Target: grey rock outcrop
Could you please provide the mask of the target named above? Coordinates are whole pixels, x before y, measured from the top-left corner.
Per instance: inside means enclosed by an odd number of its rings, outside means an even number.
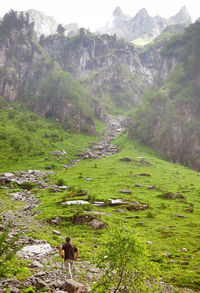
[[[105,96],[109,95],[112,100],[115,96],[126,104],[125,99],[132,105],[139,102],[143,91],[151,86],[153,81],[152,75],[147,67],[142,66],[138,53],[132,44],[117,40],[116,37],[107,35],[98,36],[88,33],[87,34],[79,35],[72,39],[67,39],[63,40],[59,35],[50,36],[44,40],[43,45],[50,55],[60,66],[63,70],[68,71],[76,78],[80,78],[84,81],[84,85],[89,89],[91,95],[96,95],[101,99]],[[97,115],[102,116],[98,111],[94,110]],[[137,86],[139,81],[141,86]]]
[[[174,55],[172,56],[163,56],[161,53],[163,49],[165,46],[166,41],[161,41],[154,44],[151,44],[146,46],[144,51],[140,54],[140,58],[142,65],[150,71],[152,75],[153,79],[153,83],[155,83],[158,76],[160,80],[164,81],[170,73],[174,71],[178,63],[182,61],[182,52],[183,48],[180,46],[174,49]]]

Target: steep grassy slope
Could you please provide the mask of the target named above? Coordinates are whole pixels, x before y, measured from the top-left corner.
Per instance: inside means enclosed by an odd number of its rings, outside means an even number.
[[[51,169],[56,169],[61,168],[64,164],[68,164],[76,155],[78,153],[82,151],[87,147],[88,143],[96,140],[96,136],[89,136],[82,134],[72,134],[64,129],[59,123],[43,118],[27,109],[27,107],[20,103],[13,103],[6,106],[6,102],[2,99],[1,103],[0,114],[1,119],[0,122],[0,172],[3,172],[7,170],[11,171],[33,169],[45,169],[47,166]],[[60,157],[49,155],[55,150],[65,151],[67,154]],[[101,129],[103,124],[97,121],[97,127],[98,131]]]
[[[80,248],[82,259],[92,260],[95,253],[94,249],[105,230],[94,231],[85,224],[77,225],[72,223],[73,216],[78,216],[87,214],[98,218],[106,222],[109,226],[116,225],[121,221],[133,227],[147,241],[151,254],[151,258],[159,267],[164,280],[179,286],[199,289],[200,276],[199,265],[199,240],[200,186],[199,173],[179,165],[166,162],[156,153],[150,149],[127,139],[127,135],[123,135],[114,142],[120,145],[120,152],[110,157],[99,160],[84,160],[76,166],[64,171],[60,171],[51,176],[51,181],[55,183],[62,179],[63,184],[70,186],[70,190],[60,193],[53,193],[49,190],[43,191],[38,197],[42,203],[39,208],[42,212],[36,218],[45,221],[60,216],[62,220],[58,227],[63,237],[67,234],[72,236],[74,240]],[[129,211],[126,206],[112,207],[108,204],[110,198],[114,199],[123,198],[131,203],[135,201],[149,205],[148,209],[141,211]],[[40,231],[35,227],[29,235],[39,238],[45,238],[54,245],[59,245],[60,238],[49,234],[45,229]],[[68,206],[61,203],[76,199],[88,200],[90,204],[83,206],[78,205]],[[94,200],[104,201],[107,206],[99,208],[93,206]],[[133,194],[122,194],[119,190],[131,190]],[[133,159],[129,162],[119,161],[124,157]],[[91,211],[95,211],[107,213],[95,216]],[[89,194],[79,196],[86,188]]]

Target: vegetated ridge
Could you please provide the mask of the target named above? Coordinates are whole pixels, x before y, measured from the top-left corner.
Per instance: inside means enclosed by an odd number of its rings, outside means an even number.
[[[147,92],[141,105],[135,113],[133,118],[134,122],[130,131],[131,135],[138,138],[144,143],[152,146],[159,150],[165,157],[174,162],[179,162],[188,166],[195,168],[199,171],[200,165],[200,145],[199,128],[200,124],[199,115],[200,110],[199,97],[200,92],[199,79],[199,65],[200,61],[199,56],[199,42],[200,24],[197,20],[196,24],[191,25],[180,35],[175,36],[166,43],[165,47],[160,48],[160,56],[164,56],[171,59],[171,64],[175,63],[179,61],[175,68],[174,72],[169,75],[163,85],[153,89],[152,91]],[[150,48],[141,55],[143,62],[149,62],[146,60],[152,58],[153,50]],[[156,64],[159,66],[159,62]]]

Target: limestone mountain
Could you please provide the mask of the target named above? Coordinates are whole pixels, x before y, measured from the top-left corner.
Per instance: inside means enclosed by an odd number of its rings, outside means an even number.
[[[99,36],[86,32],[82,30],[78,36],[65,38],[58,35],[53,35],[48,37],[42,42],[42,46],[46,49],[51,57],[58,62],[62,69],[71,73],[74,78],[78,79],[82,78],[82,82],[87,87],[93,96],[95,95],[100,102],[105,102],[106,98],[116,106],[124,108],[134,107],[140,100],[141,95],[152,83],[152,73],[142,65],[138,53],[132,44],[122,41],[117,40],[116,37],[107,35]]]
[[[30,20],[34,22],[34,29],[38,38],[42,35],[47,36],[52,34],[56,34],[57,28],[59,23],[56,21],[54,17],[45,15],[43,12],[33,9],[31,9],[24,12],[23,11],[24,14],[28,13]],[[62,24],[65,29],[65,35],[74,35],[78,33],[79,28],[78,24],[74,23],[68,23],[66,24]]]
[[[173,24],[187,24],[191,23],[191,18],[186,7],[184,6],[183,6],[178,13],[170,18],[169,21]]]
[[[119,37],[121,37],[126,40],[130,41],[134,40],[138,38],[153,39],[159,35],[168,25],[177,24],[181,24],[187,27],[191,22],[191,17],[190,17],[186,7],[184,7],[174,16],[168,19],[163,18],[158,15],[154,17],[150,16],[145,8],[141,9],[134,17],[128,16],[123,13],[120,7],[117,7],[114,11],[110,19],[107,23],[106,26],[98,30],[102,34],[104,33],[115,34]]]

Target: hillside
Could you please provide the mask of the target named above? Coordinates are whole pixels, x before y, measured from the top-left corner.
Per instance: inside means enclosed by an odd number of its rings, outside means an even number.
[[[62,242],[66,235],[70,235],[81,252],[74,279],[90,285],[99,278],[100,272],[95,266],[94,256],[98,253],[97,247],[101,246],[101,240],[107,229],[116,227],[121,222],[132,227],[145,242],[150,253],[149,260],[159,268],[161,277],[160,286],[157,292],[195,292],[186,288],[199,289],[199,268],[198,264],[199,252],[199,222],[198,217],[200,209],[198,197],[200,192],[199,177],[198,173],[176,164],[167,163],[155,151],[127,139],[127,135],[121,135],[113,143],[118,145],[120,151],[112,156],[99,159],[81,160],[77,165],[50,174],[37,171],[28,171],[4,174],[1,178],[7,178],[16,182],[16,184],[11,183],[1,187],[1,209],[2,225],[5,226],[5,219],[14,221],[13,233],[22,230],[21,242],[26,248],[25,252],[27,264],[20,257],[18,265],[12,272],[17,275],[18,281],[13,282],[3,278],[4,287],[17,286],[25,287],[40,283],[43,288],[64,288],[64,283],[62,279],[61,263],[55,248]],[[50,254],[42,255],[29,254],[28,249],[32,249],[33,245],[39,248],[42,243],[47,246],[51,245]],[[83,205],[76,204],[77,199]],[[89,263],[91,270],[87,269]],[[131,292],[144,292],[136,290]],[[26,216],[26,222],[22,221]],[[7,265],[12,267],[12,263]],[[43,275],[38,272],[43,271]]]
[[[178,60],[175,71],[169,75],[164,85],[146,93],[145,97],[142,104],[134,114],[133,123],[130,131],[130,135],[138,138],[144,143],[153,146],[169,160],[190,166],[199,170],[199,160],[200,156],[199,139],[199,112],[200,108],[199,101],[199,95],[200,91],[199,82],[199,39],[200,25],[197,21],[196,23],[187,28],[184,33],[174,37],[167,42],[165,46],[162,46],[160,51],[163,58],[171,58],[171,60]]]
[[[0,83],[0,94],[7,102],[18,101],[22,101],[34,111],[44,117],[53,119],[65,124],[66,129],[75,131],[95,134],[94,118],[98,118],[98,103],[81,84],[73,79],[69,72],[63,71],[60,67],[39,44],[33,29],[33,25],[29,20],[28,15],[24,16],[23,14],[17,15],[16,11],[11,11],[4,16],[0,26],[0,74],[1,78]],[[96,117],[94,117],[94,106],[95,104]],[[91,111],[88,114],[87,107],[90,107]]]
[[[83,151],[87,147],[89,142],[93,142],[99,138],[92,135],[85,135],[82,133],[72,133],[66,130],[67,125],[63,126],[59,123],[42,117],[29,110],[24,104],[15,102],[6,104],[0,106],[0,115],[1,119],[0,124],[0,172],[13,171],[36,168],[44,170],[49,169],[53,170],[62,168],[75,158],[76,154]],[[103,126],[99,121],[96,121],[96,128],[98,134]],[[53,154],[56,150],[58,153]]]

